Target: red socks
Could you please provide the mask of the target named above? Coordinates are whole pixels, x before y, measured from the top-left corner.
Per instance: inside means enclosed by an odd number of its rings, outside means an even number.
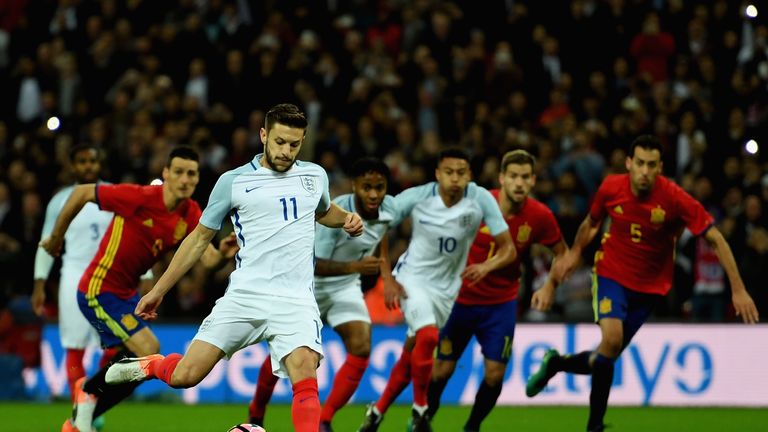
[[[292,418],[295,432],[319,432],[320,414],[321,409],[320,406],[317,381],[316,378],[308,378],[293,384]]]
[[[171,353],[163,359],[151,361],[148,368],[148,372],[150,376],[153,376],[172,386],[171,383],[171,378],[176,367],[183,356],[177,353]]]
[[[400,357],[393,367],[388,381],[384,391],[377,402],[376,407],[382,416],[394,401],[407,386],[411,380],[411,352],[403,349]]]
[[[66,360],[65,358],[67,379],[69,386],[71,398],[75,393],[75,382],[80,378],[85,376],[85,371],[83,366],[84,350],[82,349],[66,349]]]
[[[267,355],[260,369],[254,396],[249,406],[249,418],[254,419],[262,419],[264,418],[267,405],[273,393],[274,388],[278,381],[278,377],[272,373],[271,357]]]
[[[359,357],[348,354],[345,362],[336,374],[331,391],[326,400],[322,410],[321,417],[321,422],[330,422],[336,411],[346,404],[356,390],[367,367],[368,363],[368,357]]]
[[[414,405],[419,406],[427,406],[427,394],[433,363],[433,359],[434,351],[438,343],[439,332],[437,328],[433,326],[429,326],[420,329],[416,333],[416,342],[413,350],[412,369],[413,381]]]
[[[103,369],[117,354],[121,348],[113,347],[111,348],[105,348],[102,353],[99,363],[99,369]]]

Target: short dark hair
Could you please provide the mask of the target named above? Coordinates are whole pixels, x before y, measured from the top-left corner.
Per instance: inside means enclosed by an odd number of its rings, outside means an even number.
[[[74,162],[76,155],[82,151],[91,150],[95,151],[100,158],[100,150],[98,146],[94,144],[90,143],[82,143],[74,146],[70,148],[69,152],[69,156],[70,162]]]
[[[502,159],[501,166],[501,173],[505,172],[507,167],[511,164],[522,165],[530,165],[533,171],[535,169],[535,165],[536,161],[534,156],[527,151],[522,149],[517,149],[505,153]]]
[[[174,158],[179,158],[187,160],[191,160],[199,163],[199,157],[198,152],[191,147],[187,146],[178,146],[173,149],[170,153],[167,162],[167,167],[171,167],[171,163]]]
[[[306,129],[308,123],[305,115],[296,105],[285,103],[273,106],[265,115],[265,129],[269,132],[276,123],[282,124],[294,128]]]
[[[462,159],[470,163],[470,159],[469,155],[466,151],[461,148],[457,147],[449,147],[440,151],[438,155],[437,161],[438,165],[443,159],[450,158]]]
[[[634,157],[635,149],[638,147],[648,150],[658,150],[661,156],[663,156],[663,146],[660,141],[656,136],[648,134],[638,136],[630,145],[628,155],[630,158]]]
[[[371,172],[380,174],[388,181],[390,177],[390,169],[384,162],[377,158],[369,157],[363,157],[354,162],[350,169],[350,174],[352,178],[360,177]]]

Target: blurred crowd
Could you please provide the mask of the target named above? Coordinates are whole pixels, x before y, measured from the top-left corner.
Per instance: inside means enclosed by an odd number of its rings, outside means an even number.
[[[104,181],[147,183],[159,176],[171,147],[187,143],[200,150],[202,175],[195,197],[203,206],[218,174],[249,161],[261,148],[259,132],[266,109],[279,102],[295,102],[308,113],[309,127],[301,158],[319,163],[329,172],[333,195],[349,192],[348,167],[358,156],[381,157],[392,168],[391,193],[431,180],[436,153],[446,145],[459,145],[471,152],[475,182],[495,188],[501,154],[514,148],[526,148],[538,157],[535,195],[555,212],[568,244],[586,213],[593,193],[607,173],[623,173],[627,144],[640,133],[654,133],[665,143],[664,170],[709,209],[732,246],[744,278],[764,317],[768,317],[768,293],[760,270],[768,267],[766,208],[768,201],[768,158],[766,118],[768,109],[768,9],[751,18],[745,3],[725,0],[597,0],[545,1],[327,0],[323,1],[201,0],[155,1],[149,0],[6,0],[0,3],[0,262],[3,304],[31,292],[33,259],[47,202],[57,189],[71,182],[66,151],[75,143],[90,142],[104,149]],[[676,288],[655,316],[660,320],[732,321],[727,281],[705,242],[683,234],[679,246]],[[585,255],[584,267],[559,289],[556,310],[546,315],[523,310],[524,319],[590,321],[590,255]],[[220,293],[227,276],[188,279],[167,302],[165,316],[199,318]],[[524,299],[539,285],[548,265],[547,251],[535,250],[526,260]],[[403,250],[408,237],[407,224],[395,234],[394,255]]]

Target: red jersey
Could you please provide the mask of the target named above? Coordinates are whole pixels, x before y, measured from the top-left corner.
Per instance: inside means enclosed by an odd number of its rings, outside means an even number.
[[[201,212],[200,208],[196,201],[189,199],[183,202],[173,211],[168,211],[163,201],[162,185],[144,186],[128,184],[108,185],[101,184],[96,187],[96,202],[102,210],[114,212],[114,216],[100,244],[99,249],[80,280],[79,289],[89,297],[106,292],[112,293],[121,298],[127,299],[134,295],[141,276],[155,264],[166,250],[175,246],[197,225]]]
[[[521,273],[520,262],[523,255],[534,242],[548,246],[552,246],[560,241],[562,237],[559,227],[554,216],[547,206],[533,198],[527,197],[519,213],[506,218],[509,229],[517,251],[517,257],[511,264],[488,274],[474,286],[469,286],[466,279],[463,283],[456,301],[461,304],[470,305],[482,305],[497,304],[513,300],[517,298]],[[483,224],[479,229],[468,255],[467,265],[482,263],[495,254],[496,250],[496,245],[488,227]],[[495,189],[490,191],[497,201],[499,200],[499,190]]]
[[[686,226],[696,236],[705,232],[712,224],[713,220],[700,203],[673,182],[662,176],[658,176],[648,197],[640,199],[631,192],[629,174],[607,176],[595,195],[590,211],[590,217],[597,222],[610,215],[611,220],[609,229],[603,236],[601,249],[595,255],[596,274],[611,279],[630,289],[644,293],[665,295],[670,289],[672,284],[675,244],[678,237]]]

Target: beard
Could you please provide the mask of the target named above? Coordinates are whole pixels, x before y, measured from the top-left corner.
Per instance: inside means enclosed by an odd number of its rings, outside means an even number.
[[[267,163],[272,170],[278,172],[285,172],[290,169],[295,161],[295,160],[291,161],[291,163],[286,167],[285,168],[279,167],[275,164],[271,155],[268,149],[268,146],[265,145],[265,155]]]

